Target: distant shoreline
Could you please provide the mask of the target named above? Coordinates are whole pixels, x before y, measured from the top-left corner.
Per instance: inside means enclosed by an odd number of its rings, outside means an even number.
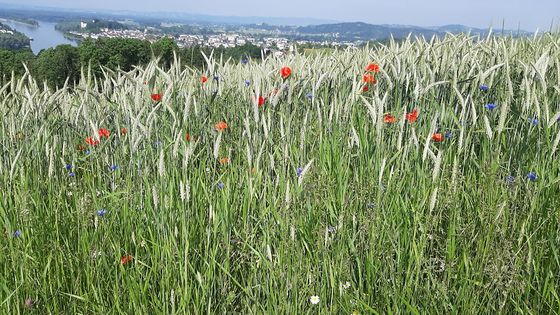
[[[39,27],[39,22],[37,21],[33,21],[37,23],[36,24],[24,22],[22,21],[10,19],[4,18],[0,18],[0,22],[14,23],[19,24],[20,24],[33,27]]]

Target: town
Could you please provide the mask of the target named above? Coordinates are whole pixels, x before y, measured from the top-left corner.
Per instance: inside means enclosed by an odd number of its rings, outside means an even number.
[[[146,27],[143,31],[138,29],[127,29],[121,30],[117,29],[101,28],[99,32],[94,33],[85,31],[69,31],[68,34],[77,38],[90,38],[94,39],[103,38],[126,38],[144,40],[154,42],[161,38],[166,37],[171,38],[176,41],[177,45],[182,48],[198,46],[216,48],[222,47],[229,48],[250,44],[261,47],[266,50],[285,51],[292,51],[295,44],[300,45],[306,45],[332,47],[355,47],[362,44],[362,41],[340,41],[326,40],[322,41],[302,40],[291,40],[285,37],[254,36],[253,34],[242,34],[235,32],[226,32],[208,35],[192,34],[182,34],[175,36],[161,33],[158,29],[151,27]],[[82,21],[80,24],[81,29],[85,30],[89,26],[87,22]]]

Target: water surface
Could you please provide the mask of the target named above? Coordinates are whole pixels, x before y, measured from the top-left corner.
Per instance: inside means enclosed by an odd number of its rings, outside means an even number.
[[[63,33],[55,30],[56,23],[39,21],[39,26],[37,27],[30,25],[13,21],[0,21],[3,23],[33,39],[31,42],[31,48],[34,54],[38,54],[41,50],[63,44],[69,44],[75,46],[77,45],[76,41],[70,40],[64,37]]]

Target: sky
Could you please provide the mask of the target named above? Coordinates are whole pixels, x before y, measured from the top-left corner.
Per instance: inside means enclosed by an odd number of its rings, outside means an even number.
[[[501,28],[504,21],[507,28],[534,31],[538,28],[547,31],[554,20],[554,26],[560,26],[560,0],[392,0],[388,1],[362,0],[246,0],[239,1],[225,0],[71,0],[0,0],[0,2],[22,5],[28,5],[83,9],[182,12],[193,14],[201,14],[223,16],[303,17],[350,22],[359,21],[374,24],[398,24],[422,26],[439,26],[449,24],[461,24],[474,27],[487,28],[492,25],[495,29]]]

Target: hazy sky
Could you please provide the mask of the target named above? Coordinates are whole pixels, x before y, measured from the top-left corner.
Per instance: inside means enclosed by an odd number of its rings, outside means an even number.
[[[486,28],[491,25],[501,29],[503,19],[508,28],[517,28],[519,22],[522,29],[533,31],[537,28],[548,30],[553,20],[555,25],[560,25],[560,0],[397,0],[387,1],[365,0],[210,0],[68,0],[0,0],[5,3],[74,8],[118,10],[151,11],[151,10],[200,14],[236,16],[297,17],[321,18],[342,21],[360,21],[376,24],[404,24],[424,26],[434,26],[448,24],[460,24]]]

